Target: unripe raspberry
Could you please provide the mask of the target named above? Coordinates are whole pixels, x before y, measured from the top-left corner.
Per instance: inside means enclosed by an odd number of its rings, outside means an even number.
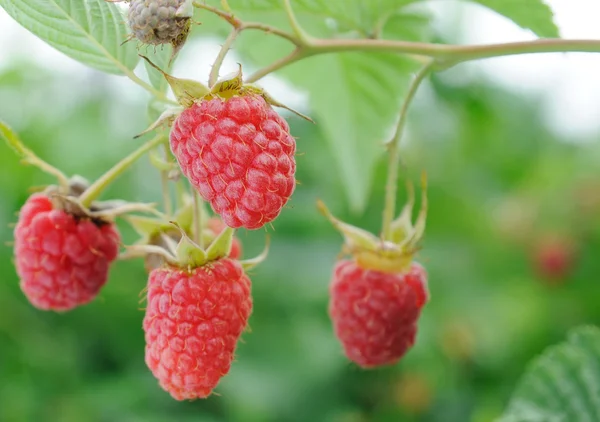
[[[170,136],[171,148],[178,161],[183,173],[228,226],[235,228],[257,229],[276,218],[294,190],[296,165],[294,157],[296,145],[285,120],[274,111],[261,95],[250,93],[228,98],[215,97],[197,102],[182,112],[174,123]]]
[[[110,265],[117,257],[120,240],[118,230],[114,224],[73,215],[54,207],[49,197],[43,194],[35,194],[30,197],[22,208],[15,230],[15,263],[22,290],[31,303],[37,308],[45,310],[65,311],[87,303],[94,299],[107,280]]]
[[[165,44],[177,42],[180,37],[185,37],[189,29],[190,21],[189,17],[181,17],[177,13],[185,0],[131,0],[128,15],[128,22],[133,34],[143,43],[155,45]]]
[[[252,310],[251,285],[239,262],[225,258],[190,270],[173,267],[165,267],[151,271],[148,286],[147,308],[143,323],[146,342],[146,363],[163,388],[178,400],[204,398],[210,395],[222,377],[229,372],[238,340],[246,326]]]
[[[329,312],[333,322],[335,332],[342,344],[348,358],[363,368],[373,367],[392,364],[398,361],[414,344],[417,331],[417,323],[422,308],[429,299],[425,269],[414,261],[406,272],[398,273],[389,273],[373,270],[366,270],[359,267],[354,260],[341,260],[336,265],[330,290]]]

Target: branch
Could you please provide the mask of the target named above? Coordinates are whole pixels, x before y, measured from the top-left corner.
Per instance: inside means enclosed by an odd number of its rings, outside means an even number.
[[[259,70],[248,78],[248,82],[254,82],[268,74],[304,58],[317,55],[340,52],[386,52],[417,56],[435,59],[437,63],[436,69],[445,69],[466,61],[513,55],[560,52],[600,52],[600,40],[582,39],[564,39],[552,38],[529,41],[494,44],[470,45],[453,45],[393,40],[373,39],[326,39],[312,38],[301,28],[291,9],[290,0],[282,0],[291,25],[294,32],[290,33],[265,24],[254,22],[244,22],[237,18],[233,14],[199,2],[193,2],[194,6],[206,10],[219,16],[240,31],[248,29],[260,30],[280,37],[293,43],[297,47],[292,53]]]
[[[272,72],[278,70],[299,60],[308,57],[323,54],[343,52],[387,52],[436,59],[437,63],[436,69],[445,69],[467,61],[514,55],[562,52],[581,52],[600,53],[600,40],[538,39],[540,40],[497,44],[487,44],[468,46],[374,39],[313,39],[309,44],[300,46],[291,54],[258,71],[253,75],[249,77],[248,82],[254,82]]]
[[[112,167],[83,192],[79,199],[82,205],[88,208],[96,198],[118,177],[148,151],[161,144],[167,141],[167,139],[164,134],[160,134],[139,147]]]
[[[306,49],[301,48],[297,48],[286,56],[259,70],[252,74],[246,79],[245,83],[253,83],[257,81],[267,75],[280,69],[284,67],[300,60],[307,57]]]
[[[393,220],[395,213],[399,159],[398,155],[399,147],[406,121],[409,107],[420,85],[433,69],[436,64],[436,60],[430,60],[415,76],[409,87],[400,111],[399,121],[392,139],[388,144],[389,161],[385,193],[385,204],[383,214],[382,238],[386,240],[390,239],[391,224]]]
[[[298,38],[293,34],[279,29],[273,26],[257,22],[245,22],[235,17],[232,13],[223,11],[217,8],[198,2],[194,2],[193,5],[198,8],[208,11],[218,16],[227,22],[240,32],[251,29],[263,31],[267,34],[272,34],[287,40],[298,46],[301,44]]]
[[[220,69],[222,65],[227,54],[235,41],[241,30],[238,28],[234,28],[226,39],[221,48],[216,58],[211,70],[208,83],[210,88],[214,86],[218,79]]]

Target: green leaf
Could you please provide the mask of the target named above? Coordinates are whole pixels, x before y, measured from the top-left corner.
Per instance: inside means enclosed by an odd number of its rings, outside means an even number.
[[[121,13],[116,5],[102,0],[0,0],[0,5],[12,17],[24,27],[53,47],[79,62],[108,73],[120,75],[131,72],[138,62],[138,58],[134,43],[120,44],[127,39],[127,30]]]
[[[374,166],[381,155],[385,152],[384,145],[398,115],[401,101],[409,82],[411,72],[417,68],[416,63],[398,55],[378,53],[342,53],[342,54],[318,56],[301,62],[281,73],[298,86],[309,91],[309,101],[314,118],[321,132],[333,150],[340,169],[340,175],[347,192],[351,206],[354,211],[362,211],[367,202],[372,180]]]
[[[521,27],[532,31],[537,35],[541,37],[560,37],[559,30],[553,20],[553,13],[551,8],[541,0],[472,0],[508,18]]]
[[[568,337],[568,341],[550,348],[533,362],[522,379],[510,402],[507,410],[500,420],[502,422],[594,422],[600,420],[600,328],[588,326],[573,330]]]

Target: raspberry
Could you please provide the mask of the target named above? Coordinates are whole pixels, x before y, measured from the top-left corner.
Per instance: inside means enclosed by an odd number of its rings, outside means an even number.
[[[189,29],[190,19],[186,17],[179,17],[177,14],[178,9],[182,6],[185,0],[131,0],[128,15],[128,22],[133,34],[143,43],[155,45],[166,44],[176,42],[181,36],[185,37]]]
[[[574,269],[576,261],[576,251],[574,241],[568,238],[556,235],[557,236],[547,236],[539,241],[535,246],[533,260],[534,258],[534,264],[538,274],[547,281],[558,283],[568,278]]]
[[[110,265],[117,257],[120,240],[119,232],[114,224],[101,221],[93,221],[88,218],[77,217],[54,207],[49,197],[43,194],[34,194],[27,201],[20,211],[20,217],[15,229],[15,263],[22,291],[35,307],[45,310],[66,311],[87,303],[94,299],[107,280]]]
[[[238,228],[257,229],[276,218],[295,189],[295,140],[290,134],[286,121],[276,113],[263,97],[257,94],[246,94],[225,99],[218,97],[198,102],[181,113],[174,123],[170,136],[171,148],[178,161],[183,173],[229,227]]]
[[[148,288],[148,304],[143,323],[146,342],[146,363],[163,388],[177,400],[204,398],[209,396],[221,378],[229,372],[238,340],[246,326],[252,310],[251,285],[239,262],[226,258],[190,270],[168,267],[153,270],[150,274]]]
[[[361,269],[353,260],[341,260],[336,265],[330,290],[331,296],[329,306],[329,312],[333,322],[335,332],[342,344],[348,358],[363,368],[394,364],[414,345],[417,329],[417,322],[422,308],[429,299],[425,269],[417,263],[412,263],[408,271],[401,273],[387,273],[379,271]]]

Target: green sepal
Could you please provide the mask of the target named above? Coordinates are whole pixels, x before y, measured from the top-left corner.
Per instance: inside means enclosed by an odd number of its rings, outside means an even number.
[[[186,195],[183,199],[183,205],[176,212],[174,216],[174,221],[184,230],[189,233],[192,229],[194,216],[193,202],[190,196]],[[208,218],[208,214],[205,208],[203,206],[201,210],[202,214],[202,221],[206,221]]]
[[[251,93],[255,93],[262,96],[267,103],[273,106],[285,109],[312,123],[315,123],[311,118],[301,113],[278,101],[271,96],[263,89],[254,85],[247,84],[249,85],[245,85],[243,91]]]
[[[186,232],[179,227],[176,223],[172,224],[179,229],[182,235],[175,252],[178,266],[196,268],[204,265],[209,261],[207,252],[203,249],[188,236]]]
[[[227,225],[211,243],[207,248],[206,253],[208,261],[211,261],[228,256],[231,251],[233,240],[235,230]]]
[[[428,209],[427,192],[427,179],[426,174],[424,171],[421,176],[421,206],[416,221],[412,225],[412,209],[414,205],[414,191],[411,186],[409,190],[409,201],[396,221],[392,222],[392,238],[398,236],[399,240],[391,240],[400,247],[406,249],[414,248],[423,236],[426,226],[426,221]],[[411,208],[406,212],[407,207]]]
[[[389,239],[385,239],[395,243],[401,243],[411,236],[414,230],[412,220],[412,213],[415,202],[415,196],[414,187],[411,182],[407,182],[406,187],[408,194],[408,198],[406,203],[397,219],[392,221]]]
[[[150,65],[158,71],[164,76],[171,88],[177,100],[183,107],[187,108],[192,106],[196,100],[201,98],[210,93],[210,89],[200,82],[188,79],[184,79],[176,78],[166,73],[156,65],[146,56],[140,55],[140,57],[147,61]]]
[[[261,253],[257,256],[253,258],[239,261],[245,271],[248,271],[254,268],[260,264],[265,261],[268,256],[269,249],[270,245],[270,238],[268,235],[265,240],[265,247]]]
[[[217,81],[210,91],[210,94],[221,96],[227,96],[227,93],[238,92],[243,86],[242,66],[238,63],[238,70],[227,75]]]
[[[146,134],[159,129],[166,129],[170,128],[175,120],[179,115],[183,109],[177,108],[170,108],[163,111],[159,117],[147,128],[145,130],[134,136],[134,140]]]
[[[344,236],[346,245],[351,249],[376,250],[381,242],[381,240],[370,232],[343,222],[335,217],[331,213],[324,203],[320,200],[317,201],[317,206],[319,210],[332,224]]]

